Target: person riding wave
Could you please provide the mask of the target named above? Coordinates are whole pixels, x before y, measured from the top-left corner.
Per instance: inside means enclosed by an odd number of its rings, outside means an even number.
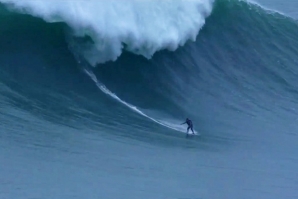
[[[189,131],[190,128],[193,134],[195,134],[193,128],[193,124],[191,120],[187,118],[186,117],[186,121],[180,125],[187,123],[186,124],[188,125],[187,131],[187,135]]]

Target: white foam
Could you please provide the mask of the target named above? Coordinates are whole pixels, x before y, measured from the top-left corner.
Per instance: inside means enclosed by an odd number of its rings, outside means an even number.
[[[163,49],[176,50],[179,46],[183,45],[189,40],[194,41],[205,22],[205,18],[209,15],[212,9],[212,4],[214,0],[83,0],[0,0],[3,3],[9,7],[19,12],[30,14],[34,16],[42,18],[48,22],[65,22],[73,30],[73,34],[77,36],[83,36],[87,35],[91,37],[94,43],[83,48],[82,52],[85,58],[93,65],[111,60],[116,60],[122,53],[125,44],[128,51],[150,58],[155,52]]]
[[[177,131],[181,132],[186,133],[186,130],[184,126],[184,128],[176,122],[163,121],[155,119],[146,114],[136,107],[126,102],[120,98],[115,94],[109,90],[106,86],[99,81],[93,72],[85,68],[84,71],[95,83],[100,90],[104,93],[108,95],[135,112],[151,120],[152,121],[157,123],[163,126],[171,129]],[[194,131],[195,135],[199,135],[195,130]]]

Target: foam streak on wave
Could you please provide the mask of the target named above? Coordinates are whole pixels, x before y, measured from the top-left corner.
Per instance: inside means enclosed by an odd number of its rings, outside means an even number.
[[[92,79],[100,90],[104,93],[110,96],[116,100],[129,108],[139,114],[161,125],[180,132],[184,132],[186,131],[182,129],[177,126],[179,125],[171,124],[168,122],[163,122],[155,119],[149,116],[140,110],[136,107],[126,102],[119,98],[116,94],[112,93],[109,89],[107,89],[105,85],[100,82],[97,78],[94,73],[86,69],[83,69],[86,74]],[[196,135],[198,135],[198,133],[194,130]]]
[[[88,45],[84,44],[83,56],[93,65],[116,59],[121,55],[123,49],[150,58],[156,51],[164,49],[175,50],[189,40],[194,41],[205,22],[205,18],[209,15],[212,9],[212,4],[214,0],[130,0],[123,1],[115,0],[86,0],[82,1],[64,0],[53,0],[49,1],[39,0],[0,0],[3,3],[13,10],[39,17],[49,22],[65,22],[72,30],[74,35],[80,37],[88,36],[93,39]]]

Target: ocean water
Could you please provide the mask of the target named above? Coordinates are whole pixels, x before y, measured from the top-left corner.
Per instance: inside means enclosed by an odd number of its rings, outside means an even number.
[[[298,198],[298,125],[297,121],[298,105],[298,39],[298,3],[293,1],[286,2],[278,0],[272,1],[262,0],[253,2],[233,0],[173,0],[81,1],[63,1],[0,0],[0,191],[0,199],[74,199],[113,199],[117,198],[140,199],[245,199],[258,198],[263,199]],[[196,135],[187,136],[184,123],[186,116],[193,120]]]

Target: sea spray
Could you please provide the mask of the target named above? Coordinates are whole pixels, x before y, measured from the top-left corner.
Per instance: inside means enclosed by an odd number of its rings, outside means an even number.
[[[66,23],[71,30],[71,35],[75,37],[89,37],[91,42],[87,43],[80,43],[80,51],[90,64],[94,65],[108,61],[115,61],[121,54],[125,50],[150,58],[157,51],[165,49],[175,51],[179,46],[183,46],[189,40],[194,41],[205,22],[206,17],[211,13],[213,0],[128,0],[124,1],[114,0],[87,0],[83,1],[63,0],[65,1],[57,0],[46,1],[40,0],[0,0],[8,8],[14,11],[29,14],[36,17],[39,17],[50,23],[61,22]]]

